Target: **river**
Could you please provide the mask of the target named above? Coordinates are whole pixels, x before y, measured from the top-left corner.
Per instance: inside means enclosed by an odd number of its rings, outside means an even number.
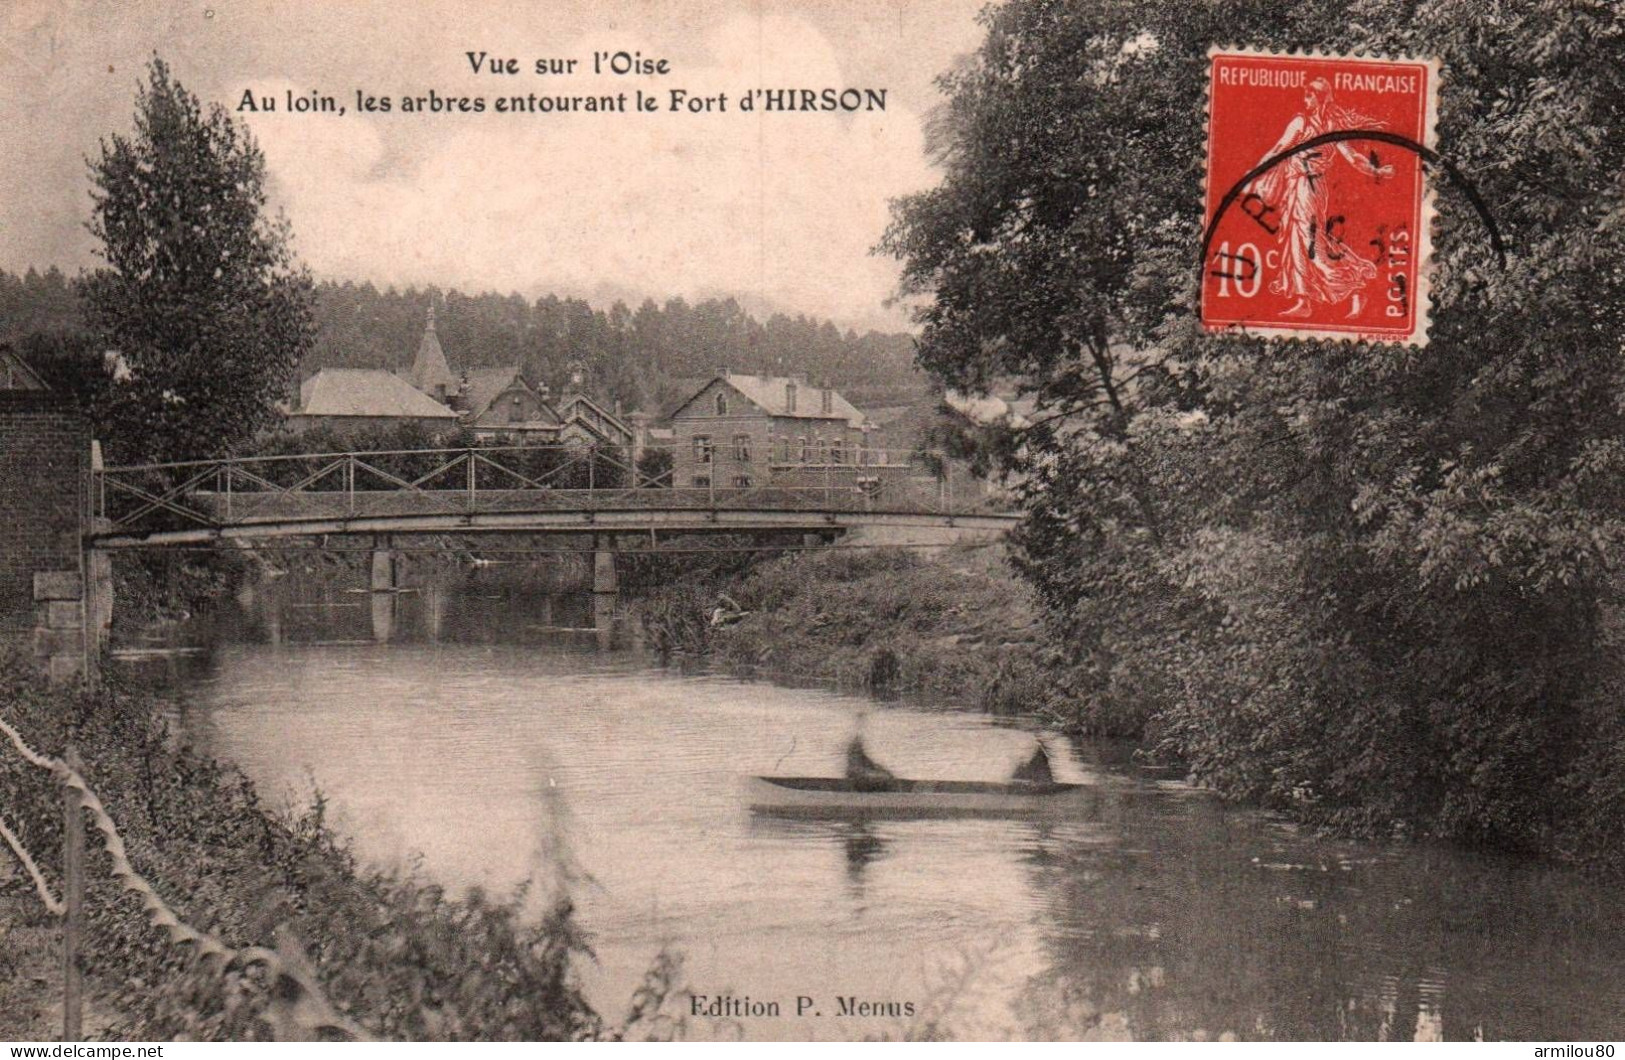
[[[382,598],[337,590],[265,592],[213,625],[200,654],[146,660],[179,682],[179,725],[199,747],[242,768],[273,799],[303,805],[317,786],[330,801],[331,821],[371,864],[417,871],[455,891],[474,885],[504,896],[528,879],[534,895],[567,886],[597,955],[580,969],[590,1000],[613,1022],[662,947],[683,956],[683,978],[693,995],[777,1005],[779,1015],[691,1019],[687,1034],[758,1038],[839,1038],[943,1032],[963,1037],[1577,1040],[1625,1037],[1625,896],[1560,868],[1436,846],[1324,840],[1260,811],[1227,806],[1167,773],[1137,764],[1122,745],[1048,739],[1059,777],[1098,789],[1077,813],[1053,819],[791,820],[751,811],[741,788],[749,774],[838,774],[841,747],[861,718],[870,752],[905,776],[1000,779],[1033,748],[1032,726],[935,703],[891,701],[676,668],[638,649],[565,628],[585,623],[586,602],[477,585]],[[880,1015],[842,1015],[843,999],[873,1004]]]

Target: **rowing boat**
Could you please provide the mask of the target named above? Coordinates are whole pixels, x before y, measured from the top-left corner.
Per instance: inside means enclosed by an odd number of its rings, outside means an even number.
[[[816,777],[758,777],[750,777],[748,794],[753,809],[770,813],[814,816],[829,814],[876,816],[895,815],[912,816],[998,814],[1027,814],[1075,807],[1089,791],[1088,785],[1056,782],[1046,783],[908,780],[899,778],[860,785],[844,778]]]

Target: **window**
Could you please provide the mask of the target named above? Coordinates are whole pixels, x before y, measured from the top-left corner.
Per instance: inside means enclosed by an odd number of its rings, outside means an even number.
[[[515,423],[522,422],[524,418],[522,396],[515,394],[512,399],[509,410],[509,423]]]
[[[832,440],[830,454],[832,462],[836,464],[845,464],[845,445],[843,439],[838,437]]]
[[[806,436],[798,436],[796,440],[796,445],[799,462],[806,463],[810,461],[810,454]]]
[[[828,462],[828,446],[826,440],[820,435],[816,441],[816,462],[822,464]]]
[[[712,460],[711,440],[708,436],[698,435],[693,438],[693,446],[694,462],[701,464],[709,464]]]
[[[773,458],[775,463],[787,463],[789,459],[789,449],[790,445],[788,436],[779,435],[773,437]]]
[[[738,463],[750,463],[750,436],[746,434],[736,434],[733,439],[734,458]]]
[[[719,390],[715,396],[715,403],[716,415],[725,417],[728,413],[728,402],[726,392]]]
[[[709,474],[703,475],[694,475],[693,484],[696,488],[709,488],[711,484],[711,478]]]
[[[752,483],[750,475],[739,475],[734,478],[733,483],[736,488],[746,489],[750,487]]]

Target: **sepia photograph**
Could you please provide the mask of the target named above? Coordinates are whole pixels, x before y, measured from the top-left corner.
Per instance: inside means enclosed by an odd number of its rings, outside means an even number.
[[[1625,1036],[1625,491],[1625,7],[1609,0],[12,0],[0,6],[0,1038],[15,1056],[185,1056],[192,1043],[693,1042],[1515,1042],[1517,1056],[1607,1059]]]

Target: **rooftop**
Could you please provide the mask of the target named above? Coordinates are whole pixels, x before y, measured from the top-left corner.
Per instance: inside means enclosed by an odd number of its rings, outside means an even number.
[[[45,390],[49,389],[42,379],[21,357],[9,348],[0,346],[0,390]]]
[[[301,384],[300,405],[296,415],[390,417],[453,420],[457,415],[454,411],[415,389],[408,381],[382,369],[323,368]]]
[[[837,391],[809,384],[805,378],[721,372],[712,381],[723,381],[771,416],[813,419],[843,419],[855,428],[867,421],[864,414]],[[824,411],[822,394],[827,389],[830,395],[830,411]],[[792,386],[796,393],[795,408],[790,409],[789,396]],[[697,393],[671,414],[676,415],[697,397]]]
[[[516,384],[529,390],[522,377],[518,366],[492,368],[476,368],[468,370],[467,377],[469,386],[467,410],[469,415],[477,417],[487,411],[498,397],[511,386]],[[557,417],[544,397],[542,404],[547,413],[543,418],[548,422],[557,422]]]

